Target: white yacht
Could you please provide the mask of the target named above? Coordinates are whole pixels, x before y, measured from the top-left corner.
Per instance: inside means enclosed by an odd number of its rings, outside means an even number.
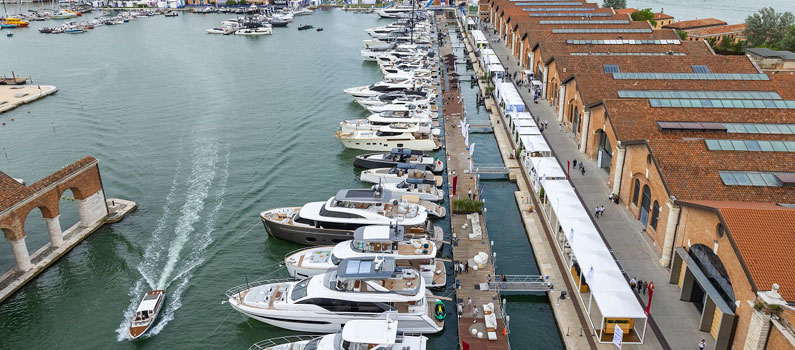
[[[435,227],[429,222],[427,209],[416,203],[410,203],[379,187],[371,189],[344,189],[326,201],[308,203],[301,207],[291,207],[279,208],[263,211],[260,215],[266,229],[272,236],[301,244],[314,245],[325,245],[334,244],[351,239],[356,228],[369,225],[387,225],[396,221],[399,225],[407,228],[411,235],[430,235],[433,240],[441,240],[442,234],[441,228]]]
[[[403,101],[397,101],[397,103],[391,103],[378,106],[372,106],[364,107],[369,111],[378,114],[408,114],[414,116],[435,119],[438,117],[438,106],[434,104],[426,104],[400,103]]]
[[[397,184],[409,178],[418,178],[436,182],[437,187],[442,187],[442,177],[431,172],[425,165],[421,165],[400,163],[393,167],[389,168],[375,168],[362,171],[360,178],[361,181],[377,184]]]
[[[402,78],[400,79],[386,79],[373,84],[345,89],[344,92],[356,98],[366,98],[374,96],[378,96],[382,94],[395,91],[412,90],[416,90],[425,87],[423,84],[419,83],[413,79]]]
[[[421,151],[433,151],[439,149],[441,145],[437,138],[429,132],[423,132],[418,125],[413,125],[401,123],[396,123],[381,127],[377,130],[337,131],[336,136],[343,144],[346,148],[363,150],[378,151],[388,151],[394,148],[401,148],[405,147]]]
[[[410,177],[398,183],[393,183],[383,184],[384,189],[391,191],[396,194],[405,195],[407,194],[416,196],[420,199],[435,202],[443,200],[445,196],[444,190],[439,188],[438,187],[437,179],[415,178]]]
[[[272,34],[272,29],[269,25],[264,27],[250,28],[246,28],[237,30],[234,34],[237,35],[250,36],[254,36],[267,35]]]
[[[417,90],[407,90],[403,91],[396,91],[366,98],[356,99],[356,102],[366,109],[369,106],[380,106],[392,103],[396,100],[400,101],[397,103],[411,101],[417,103],[431,103],[435,98],[435,94]]]
[[[359,131],[377,131],[386,126],[389,126],[393,124],[404,124],[418,127],[417,128],[417,132],[422,133],[429,133],[436,136],[440,135],[440,129],[433,127],[431,119],[426,117],[420,118],[400,118],[406,121],[397,121],[390,123],[388,118],[385,122],[378,121],[379,117],[375,119],[369,119],[347,120],[340,123],[339,131],[343,133],[347,133]]]
[[[309,15],[313,13],[313,10],[311,10],[307,8],[302,8],[298,9],[293,9],[292,12],[293,16],[298,16]]]
[[[407,148],[396,148],[384,153],[373,153],[357,155],[354,160],[354,166],[359,168],[370,169],[375,168],[392,167],[402,163],[417,165],[425,165],[430,170],[436,173],[444,171],[444,163],[439,159],[435,157],[427,156],[421,151],[414,150]]]
[[[304,278],[324,273],[329,270],[337,269],[338,264],[345,259],[353,259],[379,257],[391,257],[395,259],[397,266],[408,267],[418,270],[428,286],[433,287],[443,287],[446,283],[446,270],[443,262],[435,258],[438,250],[436,243],[425,238],[404,239],[404,227],[379,225],[362,227],[354,231],[354,236],[353,240],[342,242],[334,246],[328,246],[307,248],[287,255],[284,260],[286,268],[292,277],[299,278]]]
[[[397,6],[395,7],[383,8],[377,11],[378,15],[383,18],[398,18],[402,14],[406,14],[416,10],[411,6]]]
[[[435,333],[443,330],[445,311],[438,312],[429,300],[435,297],[426,289],[424,280],[416,270],[397,267],[394,258],[370,258],[366,259],[348,259],[341,261],[337,269],[296,282],[263,281],[232,288],[226,292],[227,301],[237,311],[256,320],[278,327],[296,331],[311,332],[335,332],[348,322],[356,320],[372,320],[391,316],[398,321],[398,329],[408,333]]]
[[[212,28],[206,30],[207,33],[212,34],[219,34],[228,35],[233,33],[236,31],[232,27],[224,26],[220,27],[216,27]]]
[[[355,320],[347,322],[337,333],[320,336],[291,336],[268,339],[252,345],[248,350],[363,350],[367,349],[390,350],[426,350],[427,337],[419,335],[405,335],[399,331],[397,321],[388,317],[386,320]]]

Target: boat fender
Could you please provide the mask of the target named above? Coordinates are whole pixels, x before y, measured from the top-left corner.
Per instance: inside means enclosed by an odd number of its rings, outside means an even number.
[[[435,316],[438,320],[444,320],[446,317],[446,313],[444,304],[441,300],[437,300],[434,306],[434,310]]]

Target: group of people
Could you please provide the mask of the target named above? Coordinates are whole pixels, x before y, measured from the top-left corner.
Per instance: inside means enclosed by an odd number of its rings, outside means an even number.
[[[647,282],[642,280],[638,280],[633,276],[629,283],[631,288],[634,290],[637,290],[638,295],[643,294],[643,295],[647,294],[647,290],[651,287],[652,290],[653,288],[653,281],[649,281]]]
[[[134,321],[144,321],[149,319],[149,311],[138,311],[135,316]]]
[[[599,217],[603,216],[603,215],[605,208],[603,205],[602,206],[598,206],[595,208],[595,212],[594,216],[595,218],[599,218]]]
[[[579,169],[579,170],[584,177],[585,174],[585,170],[584,163],[582,162],[578,162],[575,158],[572,162],[573,166],[575,170]]]

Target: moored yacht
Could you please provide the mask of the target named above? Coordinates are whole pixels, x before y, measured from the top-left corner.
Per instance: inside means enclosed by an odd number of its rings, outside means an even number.
[[[439,183],[437,179],[430,179],[415,177],[410,177],[398,183],[389,183],[383,185],[384,189],[403,195],[415,195],[420,199],[435,202],[440,201],[444,199],[444,190],[437,187]]]
[[[416,269],[424,279],[426,284],[431,287],[443,287],[446,282],[446,270],[443,262],[435,259],[438,249],[437,244],[425,238],[405,239],[404,234],[404,228],[399,226],[374,225],[362,227],[355,230],[353,240],[342,242],[334,246],[327,246],[307,248],[287,255],[284,260],[287,269],[291,276],[298,278],[304,278],[324,273],[329,270],[337,269],[337,265],[344,259],[353,259],[373,257],[390,257],[394,258],[398,266],[409,267]]]
[[[441,229],[433,226],[428,219],[427,209],[415,203],[410,203],[379,188],[371,189],[342,189],[334,196],[323,202],[310,202],[301,207],[280,208],[263,211],[260,215],[266,229],[272,236],[301,244],[314,245],[322,245],[335,244],[352,238],[354,229],[369,225],[387,225],[396,221],[398,225],[406,227],[411,235],[430,235],[433,240],[440,240],[442,235]]]
[[[435,182],[437,187],[442,186],[442,177],[428,170],[428,167],[424,165],[400,163],[390,168],[378,168],[363,170],[360,176],[361,181],[379,184],[388,184],[399,183],[409,178],[419,178]]]
[[[413,125],[401,123],[396,123],[381,127],[377,130],[337,131],[336,136],[346,148],[373,151],[383,151],[405,147],[421,151],[433,151],[439,149],[441,145],[437,138],[429,132],[424,132],[417,124]]]
[[[273,338],[256,343],[249,348],[249,350],[361,350],[368,349],[391,350],[426,350],[427,337],[419,335],[405,335],[399,331],[397,321],[388,318],[384,320],[355,320],[347,322],[337,333],[320,336],[294,336]]]
[[[400,163],[413,164],[420,164],[428,166],[429,169],[435,173],[443,171],[444,167],[444,163],[440,160],[434,157],[426,156],[424,152],[407,148],[393,148],[390,152],[382,153],[376,153],[362,154],[355,157],[354,166],[367,169],[388,167],[392,167]]]
[[[356,98],[366,98],[374,96],[378,96],[382,94],[394,91],[413,90],[417,90],[423,88],[424,84],[418,82],[412,79],[396,79],[394,80],[384,80],[373,84],[345,89],[344,92]]]
[[[392,317],[398,321],[398,329],[408,333],[435,333],[443,330],[444,322],[437,317],[434,307],[429,301],[433,296],[425,287],[425,283],[416,270],[398,267],[393,258],[369,258],[365,259],[347,259],[340,262],[337,269],[296,282],[256,282],[229,289],[226,294],[228,303],[236,310],[253,319],[278,327],[296,331],[315,332],[335,332],[348,322],[356,320],[368,320]]]

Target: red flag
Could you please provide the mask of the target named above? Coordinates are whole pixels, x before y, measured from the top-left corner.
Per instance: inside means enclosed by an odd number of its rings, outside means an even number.
[[[456,194],[457,182],[457,175],[453,176],[452,186],[453,196],[457,195]]]
[[[462,346],[463,350],[470,350],[470,345],[467,343],[463,341],[462,342]]]

